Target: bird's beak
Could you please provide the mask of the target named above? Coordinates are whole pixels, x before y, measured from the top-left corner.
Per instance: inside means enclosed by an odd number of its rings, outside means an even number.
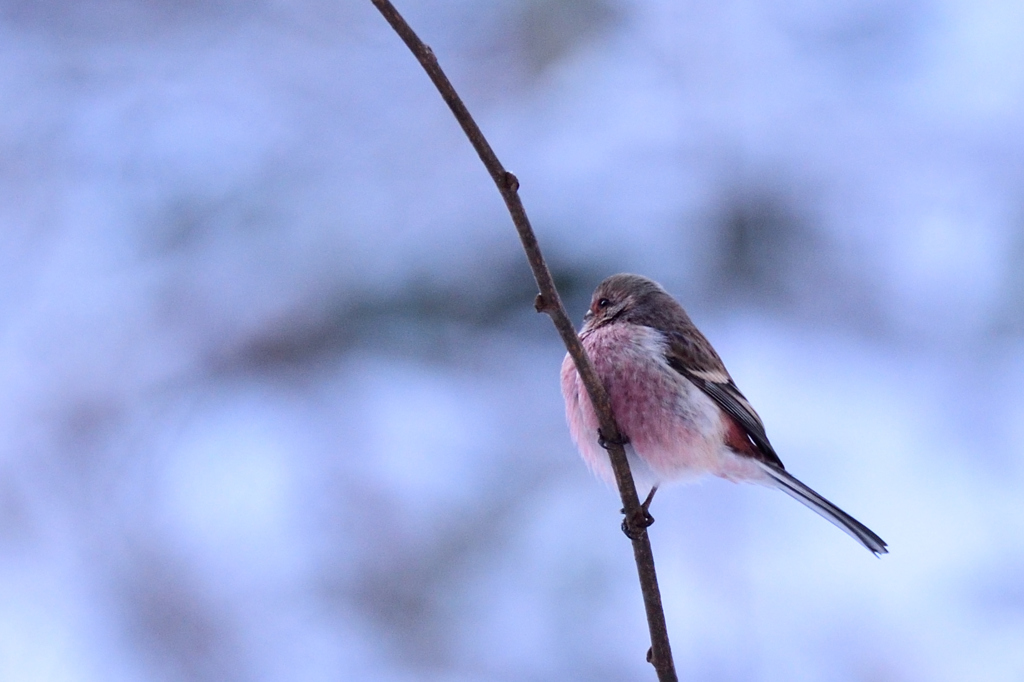
[[[593,317],[594,315],[593,311],[589,311],[584,315],[583,320],[585,324],[589,322]]]

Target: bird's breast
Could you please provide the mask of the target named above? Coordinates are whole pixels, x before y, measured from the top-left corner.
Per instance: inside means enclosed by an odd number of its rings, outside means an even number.
[[[667,364],[666,355],[667,344],[663,333],[650,327],[619,323],[594,329],[583,338],[583,343],[609,395],[613,412],[621,431],[630,441],[636,453],[660,480],[684,477],[715,471],[724,429],[721,411],[703,392]],[[585,458],[601,474],[601,468],[594,460],[608,459],[596,444],[596,415],[569,359],[563,367],[563,392],[566,396],[567,412],[574,438]]]

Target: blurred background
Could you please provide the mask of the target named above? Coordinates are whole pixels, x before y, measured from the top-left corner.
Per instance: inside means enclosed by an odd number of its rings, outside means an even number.
[[[619,531],[618,496],[586,471],[566,433],[557,376],[564,351],[547,317],[533,313],[533,280],[500,197],[427,77],[368,1],[11,0],[0,3],[0,607],[0,679],[13,681],[654,680],[630,545]],[[505,164],[519,176],[526,205],[576,323],[602,277],[630,270],[658,279],[686,305],[761,415],[787,468],[886,538],[893,553],[880,560],[784,494],[715,480],[659,493],[652,536],[681,680],[1024,681],[1024,4],[943,0],[403,0],[398,6],[438,55]]]

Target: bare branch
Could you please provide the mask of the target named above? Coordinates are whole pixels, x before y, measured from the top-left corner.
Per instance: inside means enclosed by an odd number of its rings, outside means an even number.
[[[641,506],[625,452],[621,435],[613,417],[608,396],[591,363],[564,308],[518,194],[519,180],[504,168],[454,88],[442,70],[431,48],[423,43],[389,0],[371,0],[421,64],[460,124],[495,183],[505,202],[522,243],[540,291],[535,301],[535,309],[550,316],[574,362],[599,417],[601,433],[607,447],[622,500],[625,517],[624,529],[631,538],[649,626],[652,645],[647,660],[654,665],[660,682],[675,682],[677,678],[672,657],[650,541],[645,524],[635,522],[647,516]]]

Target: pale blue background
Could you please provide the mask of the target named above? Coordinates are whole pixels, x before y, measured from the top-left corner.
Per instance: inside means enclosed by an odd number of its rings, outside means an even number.
[[[0,2],[0,680],[27,681],[652,680],[640,596],[614,493],[591,477],[569,443],[556,377],[563,352],[548,319],[531,312],[535,289],[500,198],[429,81],[367,0]],[[1024,3],[966,1],[405,0],[399,5],[434,48],[505,163],[522,181],[522,195],[576,321],[600,278],[627,269],[659,279],[688,306],[760,413],[787,467],[885,537],[893,552],[882,560],[780,493],[714,481],[660,493],[652,535],[682,680],[1024,681]]]

